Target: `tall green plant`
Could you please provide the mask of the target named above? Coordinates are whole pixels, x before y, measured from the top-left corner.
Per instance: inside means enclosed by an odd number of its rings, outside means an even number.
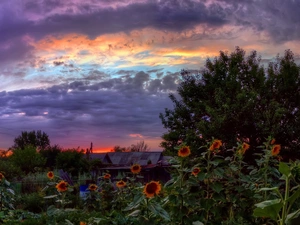
[[[282,175],[283,176],[279,179],[284,181],[284,184],[279,186],[262,188],[259,190],[265,192],[269,191],[273,193],[273,198],[256,204],[256,208],[254,211],[254,216],[271,218],[277,225],[291,224],[294,219],[299,217],[300,213],[300,208],[293,208],[295,201],[299,199],[300,195],[300,188],[299,181],[295,179],[295,175],[291,172],[296,169],[299,171],[300,162],[299,161],[295,163],[289,163],[279,162],[279,170]],[[291,182],[295,183],[291,188]]]
[[[199,205],[197,201],[199,195],[200,194],[196,192],[199,191],[199,182],[198,175],[201,171],[197,164],[193,164],[192,170],[189,166],[189,156],[191,152],[189,146],[186,146],[184,143],[177,148],[178,154],[179,155],[170,160],[171,165],[171,174],[172,178],[164,185],[166,192],[166,196],[163,202],[165,202],[167,208],[171,219],[170,224],[176,224],[181,225],[186,224],[190,224],[196,220],[195,217],[199,211]]]

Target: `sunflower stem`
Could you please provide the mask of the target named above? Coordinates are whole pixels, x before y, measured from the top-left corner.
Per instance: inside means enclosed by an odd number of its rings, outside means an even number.
[[[268,176],[267,172],[269,163],[269,158],[270,158],[267,154],[264,168],[264,186],[262,187],[267,187],[268,185],[268,181],[267,183]],[[264,200],[268,199],[267,198],[267,192],[264,192]]]
[[[210,182],[210,178],[209,176],[210,172],[210,168],[211,162],[210,164],[211,156],[211,151],[209,148],[207,156],[207,165],[206,178],[207,184],[206,182],[207,187],[206,192],[207,190],[207,194],[206,198],[208,199],[210,198],[209,194]],[[209,211],[210,210],[206,209],[206,224],[208,223],[209,217]]]
[[[147,216],[148,222],[150,220],[149,211],[149,200],[150,199],[146,198],[146,207],[147,205],[146,209],[147,207],[146,214],[147,212]]]
[[[289,197],[290,180],[288,176],[285,179],[285,193],[283,202],[282,217],[281,215],[280,225],[284,225],[285,224],[285,220],[287,216],[288,211],[287,210],[288,203],[287,201]]]
[[[181,223],[179,224],[183,225],[184,224],[183,221],[183,209],[184,201],[182,193],[180,193],[180,215],[181,219],[180,217]],[[183,160],[182,158],[180,165],[180,191],[182,191],[183,181],[184,176],[183,173]]]

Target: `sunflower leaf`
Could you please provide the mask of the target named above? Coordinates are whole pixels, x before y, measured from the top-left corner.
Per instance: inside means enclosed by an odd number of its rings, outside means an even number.
[[[48,195],[50,196],[46,196],[43,198],[47,199],[54,198],[58,196],[59,195]]]
[[[152,202],[152,203],[148,205],[148,208],[154,215],[159,216],[168,221],[170,221],[170,217],[168,213],[161,207],[161,205],[155,202]]]
[[[194,225],[205,225],[201,222],[199,221],[195,221],[191,224]]]
[[[257,207],[254,211],[253,215],[257,217],[264,217],[271,218],[275,220],[276,220],[277,216],[281,209],[283,204],[281,200],[282,199],[276,199],[272,200],[268,200],[254,205]]]
[[[279,165],[279,171],[284,175],[287,177],[289,177],[291,175],[291,171],[289,167],[286,163],[282,162],[280,162]]]
[[[129,211],[134,209],[138,207],[139,207],[140,203],[144,200],[144,198],[142,194],[138,195],[136,195],[133,200],[123,211]]]
[[[132,217],[138,216],[141,210],[138,209],[134,211],[129,214],[128,216],[134,216]]]
[[[216,183],[212,183],[211,186],[211,187],[215,192],[220,193],[223,189],[222,184],[218,182],[214,182]]]
[[[67,219],[65,219],[66,224],[69,225],[73,225],[73,223]]]
[[[166,187],[174,183],[174,178],[171,179],[165,183],[164,187]]]

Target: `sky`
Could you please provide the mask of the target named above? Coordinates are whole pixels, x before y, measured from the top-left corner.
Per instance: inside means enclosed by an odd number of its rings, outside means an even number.
[[[48,134],[52,145],[56,144],[64,148],[89,148],[92,141],[94,150],[108,151],[117,145],[124,147],[143,141],[154,151],[160,150],[161,136],[167,131],[162,125],[159,115],[166,108],[174,108],[169,96],[170,93],[175,93],[180,82],[180,73],[181,69],[200,70],[207,59],[216,57],[221,50],[231,52],[238,46],[245,50],[247,54],[255,49],[265,62],[273,60],[278,54],[282,56],[287,49],[291,49],[298,61],[300,50],[300,0],[84,0],[0,0],[0,149],[6,149],[12,146],[14,138],[20,135],[22,131],[40,130]]]

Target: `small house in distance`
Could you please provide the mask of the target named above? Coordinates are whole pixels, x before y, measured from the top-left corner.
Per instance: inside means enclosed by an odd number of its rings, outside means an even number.
[[[119,152],[97,153],[89,153],[89,159],[92,160],[98,159],[102,162],[102,166],[100,169],[100,174],[102,175],[107,172],[110,173],[113,180],[120,174],[130,173],[130,169],[133,164],[139,164],[142,169],[140,175],[144,176],[144,182],[148,182],[152,180],[158,180],[162,182],[166,182],[170,179],[170,175],[168,171],[169,165],[168,161],[168,157],[163,156],[162,152],[154,152],[147,151],[149,152]]]

